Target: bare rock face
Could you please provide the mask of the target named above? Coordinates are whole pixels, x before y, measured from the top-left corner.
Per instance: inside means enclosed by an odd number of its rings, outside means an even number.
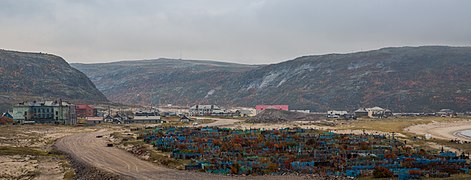
[[[332,54],[300,57],[292,60],[276,64],[255,66],[205,61],[187,61],[166,59],[98,64],[72,64],[78,69],[85,73],[111,101],[132,104],[165,104],[190,105],[199,103],[240,106],[253,106],[259,104],[289,104],[291,109],[308,109],[312,111],[323,111],[334,109],[354,110],[363,107],[381,106],[396,112],[435,112],[444,108],[460,111],[470,110],[471,96],[471,47],[424,46],[417,47],[384,48],[378,50],[345,54]]]
[[[153,104],[165,104],[190,105],[197,102],[208,103],[214,99],[219,99],[219,92],[226,90],[224,86],[235,78],[245,72],[260,67],[255,65],[247,65],[210,61],[179,60],[175,59],[154,59],[156,60],[126,61],[109,63],[91,64],[70,64],[74,67],[85,73],[111,101],[130,104],[148,105]]]
[[[0,104],[5,105],[0,108],[2,111],[18,101],[48,99],[55,99],[74,100],[82,102],[107,102],[107,98],[102,94],[88,78],[85,74],[70,66],[65,60],[60,57],[53,55],[41,53],[29,53],[12,51],[0,50],[0,83]]]

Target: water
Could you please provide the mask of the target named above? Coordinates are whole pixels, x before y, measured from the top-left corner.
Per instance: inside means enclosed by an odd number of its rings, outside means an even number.
[[[461,131],[460,133],[466,136],[471,137],[471,130],[463,130],[465,131]]]

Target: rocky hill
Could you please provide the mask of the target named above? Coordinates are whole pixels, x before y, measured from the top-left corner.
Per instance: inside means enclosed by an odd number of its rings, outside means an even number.
[[[309,109],[315,111],[324,111],[330,109],[340,109],[351,110],[361,107],[379,106],[391,109],[396,112],[420,112],[436,111],[443,108],[448,108],[460,111],[471,110],[471,60],[471,47],[461,47],[426,46],[418,47],[385,48],[371,51],[345,54],[332,54],[300,57],[292,60],[276,64],[261,66],[254,66],[209,62],[168,60],[123,62],[103,64],[73,65],[78,69],[86,73],[99,88],[112,100],[124,103],[148,102],[187,105],[195,103],[212,103],[222,105],[230,105],[253,106],[257,104],[289,104],[291,109]]]
[[[194,103],[210,103],[212,94],[220,90],[225,90],[224,86],[228,81],[241,74],[256,68],[259,66],[237,64],[211,61],[200,61],[167,59],[154,59],[156,60],[124,61],[111,63],[91,64],[70,64],[74,67],[87,74],[92,81],[96,84],[97,88],[107,96],[111,100],[119,103],[145,105],[167,104],[190,105]]]
[[[53,55],[41,53],[31,53],[1,50],[0,51],[0,82],[0,110],[3,111],[10,108],[12,104],[27,100],[58,99],[70,100],[76,102],[108,102],[107,98],[98,90],[85,74],[70,66],[65,60],[60,57]]]

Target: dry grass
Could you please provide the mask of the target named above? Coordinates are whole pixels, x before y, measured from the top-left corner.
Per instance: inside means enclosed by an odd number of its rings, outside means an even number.
[[[429,148],[426,142],[433,142],[444,146],[449,147],[467,152],[471,152],[471,144],[459,144],[450,142],[445,140],[433,139],[425,141],[426,140],[412,140],[412,137],[417,136],[417,135],[410,132],[404,131],[405,128],[416,125],[422,124],[426,124],[434,122],[450,122],[469,119],[469,117],[456,118],[442,117],[397,117],[399,118],[375,119],[362,119],[357,121],[349,122],[345,124],[338,127],[338,129],[346,129],[361,130],[363,129],[373,131],[391,132],[395,132],[400,133],[407,137],[403,140],[408,140],[409,144],[431,150],[434,148]]]
[[[387,132],[398,132],[406,135],[410,133],[404,132],[404,129],[410,126],[421,124],[426,124],[434,122],[449,122],[453,121],[458,120],[457,118],[439,117],[399,117],[397,118],[375,119],[362,119],[355,121],[353,121],[345,125],[340,126],[338,129],[350,129],[359,130],[363,129],[367,130]]]
[[[47,152],[38,150],[32,148],[24,147],[0,147],[0,155],[26,155],[43,156],[47,156],[48,154]]]
[[[166,166],[170,168],[182,170],[184,170],[184,165],[187,164],[188,164],[189,160],[182,160],[171,158],[169,156],[170,153],[166,153],[157,151],[155,150],[151,150],[150,155],[150,162],[151,160],[154,164],[155,163]]]
[[[471,144],[461,144],[452,142],[445,140],[437,139],[433,139],[429,141],[431,141],[436,143],[442,145],[449,147],[451,147],[457,149],[466,153],[471,153]]]

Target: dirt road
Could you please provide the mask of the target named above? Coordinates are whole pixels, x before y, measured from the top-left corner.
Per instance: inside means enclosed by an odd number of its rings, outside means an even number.
[[[201,127],[210,126],[219,126],[217,127],[231,126],[235,124],[236,123],[241,122],[244,120],[236,119],[229,119],[221,118],[203,117],[194,117],[197,119],[209,119],[214,120],[216,121],[211,123],[198,125]]]
[[[113,147],[106,147],[107,142],[103,139],[95,137],[98,135],[106,135],[106,132],[100,131],[102,132],[83,133],[72,135],[61,139],[57,141],[56,146],[59,150],[63,151],[71,155],[75,159],[106,171],[116,174],[125,179],[203,179],[231,179],[230,177],[184,171],[175,170],[157,166],[149,162],[141,160],[129,153]]]
[[[97,135],[108,135],[110,132],[101,131],[93,132],[76,134],[59,139],[56,143],[56,147],[60,150],[70,155],[76,160],[87,164],[102,170],[118,175],[123,179],[142,179],[189,180],[212,179],[222,179],[226,180],[237,179],[259,179],[282,180],[291,179],[289,180],[303,179],[306,177],[296,176],[261,176],[233,177],[227,176],[193,172],[170,169],[165,167],[158,166],[149,162],[140,159],[127,152],[114,147],[106,147],[107,141],[101,138],[96,138]]]

